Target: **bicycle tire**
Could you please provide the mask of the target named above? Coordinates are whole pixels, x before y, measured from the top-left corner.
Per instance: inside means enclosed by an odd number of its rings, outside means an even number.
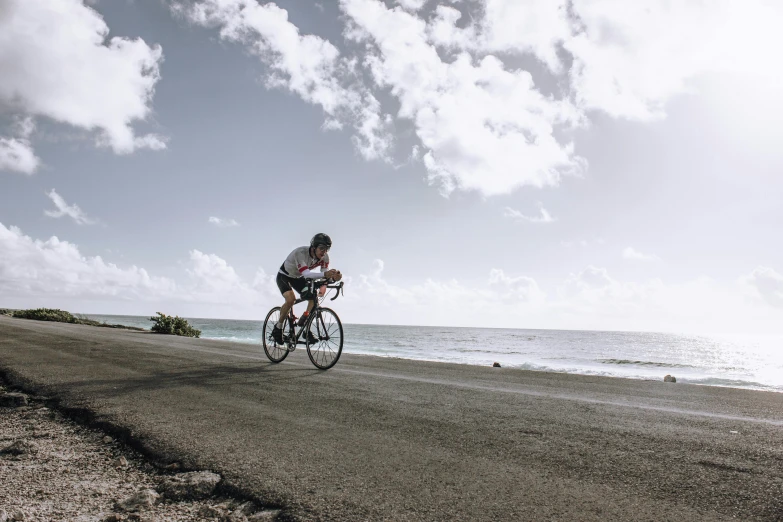
[[[319,308],[317,314],[312,314],[307,324],[307,330],[320,340],[313,344],[307,342],[306,349],[311,362],[319,369],[326,370],[334,366],[339,359],[342,351],[344,338],[342,325],[340,319],[334,311],[328,308]]]
[[[269,360],[274,363],[280,363],[288,356],[289,352],[285,344],[279,346],[272,338],[272,330],[275,324],[279,319],[281,308],[279,306],[271,309],[265,318],[262,330],[262,343],[264,351]],[[290,332],[290,327],[286,320],[286,326]],[[284,336],[286,333],[286,328],[284,328]]]

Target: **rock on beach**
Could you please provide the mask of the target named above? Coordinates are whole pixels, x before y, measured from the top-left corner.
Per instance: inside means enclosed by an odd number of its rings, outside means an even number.
[[[9,393],[0,394],[0,407],[13,407],[13,408],[26,406],[28,405],[27,396],[21,393],[11,392],[7,392]]]
[[[206,471],[200,471],[198,472],[192,472],[180,473],[171,477],[167,477],[163,479],[157,489],[163,497],[172,500],[194,500],[209,497],[214,491],[221,478],[218,474]]]
[[[140,491],[122,501],[116,503],[119,510],[130,512],[139,511],[152,507],[157,501],[160,495],[156,492],[150,489],[144,489]]]
[[[0,455],[13,455],[32,454],[37,452],[37,448],[35,444],[29,441],[23,440],[18,440],[0,450]]]

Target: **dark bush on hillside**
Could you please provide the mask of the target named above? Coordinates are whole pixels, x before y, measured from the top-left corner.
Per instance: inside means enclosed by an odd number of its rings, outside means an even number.
[[[36,320],[47,321],[71,323],[79,323],[79,320],[70,313],[66,311],[58,309],[38,308],[39,309],[21,310],[14,311],[12,317]]]
[[[83,315],[73,315],[67,311],[56,309],[39,308],[39,309],[20,310],[0,309],[0,315],[6,315],[17,318],[68,323],[111,328],[144,331],[143,328],[128,326],[117,324],[109,324],[93,320]]]
[[[157,312],[157,317],[150,317],[150,321],[154,323],[151,329],[152,332],[199,338],[201,331],[190,326],[186,319],[177,316],[173,317]]]

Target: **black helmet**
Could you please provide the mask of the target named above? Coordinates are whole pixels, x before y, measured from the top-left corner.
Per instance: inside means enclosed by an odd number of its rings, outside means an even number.
[[[331,248],[332,244],[331,238],[327,234],[319,233],[314,236],[311,240],[310,247],[314,248],[320,245],[325,245],[326,247]]]

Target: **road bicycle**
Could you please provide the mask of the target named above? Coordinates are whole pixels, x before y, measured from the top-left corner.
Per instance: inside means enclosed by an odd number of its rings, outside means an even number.
[[[326,307],[322,307],[321,303],[329,294],[318,297],[317,292],[321,286],[326,286],[327,290],[336,290],[335,295],[331,298],[332,302],[343,293],[343,282],[335,283],[320,279],[309,281],[306,295],[317,296],[313,307],[303,325],[298,328],[292,306],[284,323],[283,332],[283,345],[276,343],[272,335],[273,326],[279,322],[281,307],[273,307],[267,315],[263,325],[262,341],[265,354],[274,363],[281,363],[297,345],[304,344],[311,362],[318,368],[325,370],[334,366],[340,357],[343,346],[343,329],[340,319],[334,311]],[[300,298],[295,301],[296,304],[309,300]]]

